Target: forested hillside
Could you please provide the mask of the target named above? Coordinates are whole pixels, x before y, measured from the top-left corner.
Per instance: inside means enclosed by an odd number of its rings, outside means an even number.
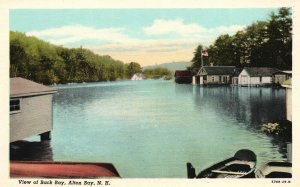
[[[142,70],[140,69],[136,69],[131,65],[134,63],[126,64],[120,61],[112,59],[110,56],[104,55],[105,56],[98,55],[87,49],[81,48],[67,48],[51,44],[35,37],[31,37],[19,32],[14,32],[10,31],[10,77],[15,77],[17,76],[25,78],[41,83],[48,84],[74,82],[88,82],[113,80],[130,78],[132,74]]]
[[[231,65],[239,67],[243,67],[247,66],[254,67],[274,67],[285,70],[289,70],[292,69],[292,17],[290,8],[282,8],[275,12],[271,13],[268,20],[264,21],[258,21],[247,27],[243,30],[237,32],[235,35],[231,36],[227,34],[219,36],[212,45],[206,47],[199,45],[194,52],[193,65],[188,69],[198,69],[201,65],[201,50],[204,49],[208,51],[208,57],[204,57],[204,65],[209,65],[210,63],[214,63],[214,65]]]
[[[157,65],[148,66],[144,66],[143,69],[151,69],[160,67],[162,68],[166,68],[172,72],[174,73],[176,70],[185,69],[193,63],[189,62],[181,61],[179,62],[173,62],[165,63]]]

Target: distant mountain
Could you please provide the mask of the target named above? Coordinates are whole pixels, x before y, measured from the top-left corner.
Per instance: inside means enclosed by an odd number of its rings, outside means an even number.
[[[191,62],[172,62],[168,63],[165,63],[157,65],[149,66],[144,66],[143,69],[152,69],[158,67],[163,67],[168,69],[173,72],[175,72],[175,70],[185,70],[187,66],[189,66],[193,63]]]

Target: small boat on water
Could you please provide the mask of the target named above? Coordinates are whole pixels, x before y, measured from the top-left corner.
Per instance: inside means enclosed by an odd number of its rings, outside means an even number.
[[[120,177],[119,173],[111,163],[98,163],[76,162],[47,162],[41,161],[43,162],[37,161],[10,161],[10,176],[13,178],[19,177],[34,178],[101,178]]]
[[[292,163],[285,161],[271,161],[266,163],[255,172],[255,177],[258,178],[292,178]]]
[[[256,156],[254,152],[250,150],[244,149],[237,151],[234,156],[218,163],[213,165],[210,167],[202,171],[197,175],[196,174],[195,170],[191,163],[187,163],[187,168],[188,178],[254,178],[255,176],[254,172],[256,164]]]

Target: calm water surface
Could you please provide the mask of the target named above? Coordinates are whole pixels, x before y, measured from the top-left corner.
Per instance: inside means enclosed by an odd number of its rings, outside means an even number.
[[[144,81],[127,81],[103,83],[94,83],[70,85],[63,85],[58,87],[59,91],[54,97],[53,129],[51,144],[53,151],[53,160],[70,161],[112,162],[123,178],[166,178],[173,177],[186,178],[186,162],[192,162],[198,172],[216,162],[231,156],[238,150],[244,148],[253,150],[258,155],[258,166],[268,160],[286,160],[285,142],[266,135],[260,131],[261,124],[265,122],[272,122],[285,117],[285,93],[284,89],[260,88],[232,87],[204,87],[174,84],[174,81],[148,80]]]

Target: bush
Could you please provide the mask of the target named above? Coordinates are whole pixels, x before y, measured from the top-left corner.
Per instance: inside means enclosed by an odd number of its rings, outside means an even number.
[[[262,131],[270,135],[280,136],[284,137],[288,139],[291,139],[292,135],[292,123],[286,120],[280,120],[279,122],[263,124],[261,128]]]

